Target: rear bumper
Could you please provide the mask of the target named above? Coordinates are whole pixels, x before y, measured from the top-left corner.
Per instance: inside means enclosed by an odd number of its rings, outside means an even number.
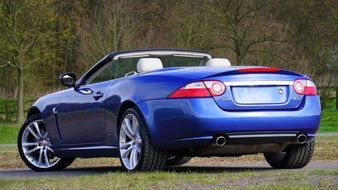
[[[294,142],[298,133],[306,134],[310,139],[314,137],[320,123],[320,105],[318,96],[308,96],[304,98],[302,106],[296,110],[281,110],[237,111],[225,111],[219,108],[212,98],[178,99],[171,99],[151,100],[139,103],[138,106],[142,112],[148,126],[152,141],[159,149],[176,150],[208,145],[213,142],[216,136],[223,135],[229,138],[229,143],[237,144],[264,143]],[[279,136],[275,134],[288,134],[291,136]]]

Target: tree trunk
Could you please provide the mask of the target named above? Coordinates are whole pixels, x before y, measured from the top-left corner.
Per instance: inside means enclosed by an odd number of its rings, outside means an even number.
[[[17,106],[17,121],[16,119],[17,124],[21,125],[24,121],[24,81],[23,70],[22,68],[18,68],[17,70],[18,74],[18,89]]]
[[[336,110],[338,110],[338,86],[336,86]]]

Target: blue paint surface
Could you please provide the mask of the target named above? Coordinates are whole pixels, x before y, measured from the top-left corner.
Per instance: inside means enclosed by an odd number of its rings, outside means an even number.
[[[304,133],[313,136],[318,129],[320,121],[320,102],[318,96],[306,96],[295,94],[292,85],[248,87],[227,87],[226,92],[221,96],[205,98],[189,98],[167,99],[168,95],[177,89],[191,82],[206,80],[218,80],[224,82],[255,81],[293,81],[299,78],[306,78],[308,77],[286,70],[282,70],[278,73],[237,73],[236,70],[240,67],[222,68],[200,67],[180,67],[178,68],[166,68],[151,72],[88,85],[82,84],[82,80],[91,74],[91,70],[78,80],[78,88],[71,88],[45,96],[36,101],[32,107],[39,109],[45,122],[54,149],[60,156],[65,155],[69,156],[69,152],[65,153],[64,150],[76,147],[118,147],[117,127],[118,123],[117,118],[120,108],[127,102],[135,105],[145,120],[153,144],[160,149],[174,150],[208,144],[215,135],[224,135],[228,133],[287,132]],[[107,56],[91,69],[95,70],[108,62],[112,56]],[[90,154],[88,149],[84,149],[80,152],[74,152],[73,157],[80,155],[84,157]],[[117,148],[113,148],[112,155],[116,156]],[[102,93],[102,97],[96,99],[95,95]],[[93,156],[106,156],[99,153]],[[283,94],[278,93],[281,89]]]

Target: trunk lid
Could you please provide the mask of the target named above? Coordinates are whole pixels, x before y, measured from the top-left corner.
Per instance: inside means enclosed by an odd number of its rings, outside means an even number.
[[[237,72],[233,70],[228,72],[220,73],[208,77],[204,80],[217,80],[222,82],[226,85],[226,90],[224,94],[220,96],[215,96],[214,99],[220,108],[230,111],[253,110],[285,110],[296,109],[301,106],[304,96],[296,93],[293,88],[293,81],[304,76],[287,70],[279,70],[270,72],[266,72],[258,70],[257,72]]]

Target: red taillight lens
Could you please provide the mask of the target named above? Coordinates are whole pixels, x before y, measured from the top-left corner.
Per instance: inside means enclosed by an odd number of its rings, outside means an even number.
[[[186,85],[173,92],[174,93],[170,94],[168,98],[180,98],[197,97],[209,97],[210,95],[209,91],[207,89],[203,83],[204,82],[194,82]]]
[[[254,67],[252,68],[242,68],[237,70],[238,72],[243,73],[272,73],[280,71],[280,69],[278,68],[269,68],[261,67],[263,68],[258,67]]]
[[[306,95],[316,95],[317,93],[316,87],[314,83],[310,80],[304,79],[299,79],[295,80],[293,85],[294,89],[297,94]]]
[[[178,89],[168,96],[168,98],[187,98],[206,97],[217,96],[222,95],[225,91],[225,86],[222,82],[218,81],[198,81],[200,82],[196,82],[190,83]]]

